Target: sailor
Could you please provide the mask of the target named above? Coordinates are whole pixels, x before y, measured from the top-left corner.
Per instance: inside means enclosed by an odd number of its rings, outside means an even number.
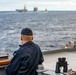
[[[73,40],[71,40],[66,44],[64,46],[65,50],[67,48],[76,48],[76,42]]]
[[[10,63],[7,67],[6,70],[6,75],[37,75],[36,68],[37,70],[38,65],[43,63],[44,60],[40,47],[32,41],[33,39],[33,33],[31,29],[29,28],[24,28],[23,30],[22,28],[21,35],[21,40],[22,44],[18,50],[14,52],[14,56]]]

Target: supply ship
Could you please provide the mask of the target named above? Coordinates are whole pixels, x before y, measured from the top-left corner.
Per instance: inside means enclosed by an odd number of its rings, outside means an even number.
[[[21,12],[27,12],[26,6],[24,6],[24,9],[16,9],[16,11]]]

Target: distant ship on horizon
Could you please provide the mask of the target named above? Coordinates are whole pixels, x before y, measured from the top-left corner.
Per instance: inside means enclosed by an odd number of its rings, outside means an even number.
[[[16,11],[21,12],[27,12],[26,6],[24,6],[24,9],[16,9]]]
[[[46,10],[45,8],[45,12],[48,12],[47,8]]]
[[[25,5],[23,9],[16,9],[16,11],[21,12],[27,12],[28,10],[27,11],[26,7]],[[34,7],[33,10],[33,12],[39,12],[38,7]],[[48,12],[47,8],[46,10],[45,8],[44,12]]]
[[[36,7],[34,7],[33,11],[36,12],[38,12],[38,8]]]

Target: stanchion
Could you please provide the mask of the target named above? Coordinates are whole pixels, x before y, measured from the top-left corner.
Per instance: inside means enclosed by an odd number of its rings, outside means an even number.
[[[43,65],[41,63],[39,66],[38,64],[38,68],[37,71],[38,75],[45,75],[43,73],[45,70]]]

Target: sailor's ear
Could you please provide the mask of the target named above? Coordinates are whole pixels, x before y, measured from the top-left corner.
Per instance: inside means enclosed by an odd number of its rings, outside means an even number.
[[[33,35],[32,37],[32,41],[34,39]]]
[[[20,40],[22,40],[22,36],[21,35]]]

